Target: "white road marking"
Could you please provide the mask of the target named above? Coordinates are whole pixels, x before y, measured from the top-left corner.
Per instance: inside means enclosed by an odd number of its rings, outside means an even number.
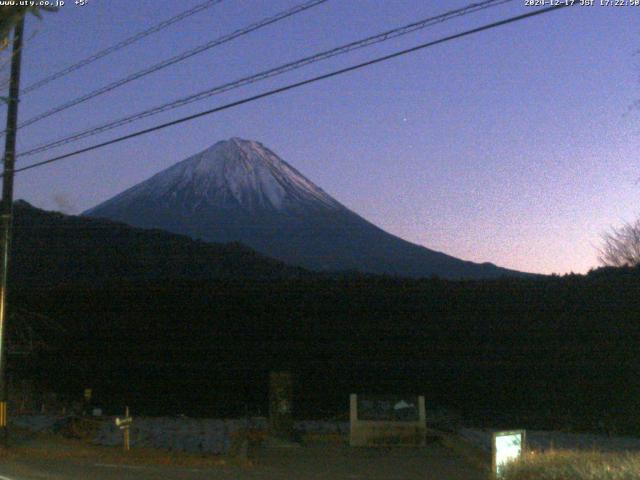
[[[101,463],[97,463],[93,466],[108,468],[117,468],[138,469],[144,469],[149,467],[130,465],[106,464]],[[0,480],[2,480],[2,478],[0,478]]]

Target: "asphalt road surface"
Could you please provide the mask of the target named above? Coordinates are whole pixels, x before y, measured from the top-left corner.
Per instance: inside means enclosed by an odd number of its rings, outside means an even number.
[[[298,447],[264,448],[251,453],[251,466],[224,465],[212,467],[199,468],[158,465],[135,465],[102,463],[85,458],[56,459],[30,458],[22,456],[0,458],[0,480],[40,480],[44,479],[59,480],[142,480],[161,479],[190,480],[248,480],[252,479],[295,480],[329,479],[336,480],[486,480],[486,475],[449,450],[437,444],[432,444],[422,448],[368,449],[334,445],[319,445]]]

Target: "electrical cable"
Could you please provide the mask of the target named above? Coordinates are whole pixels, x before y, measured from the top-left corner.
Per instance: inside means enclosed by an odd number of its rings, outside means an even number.
[[[395,58],[440,44],[536,16],[565,8],[574,4],[565,3],[526,13],[488,24],[435,40],[351,66],[337,70],[278,88],[220,106],[145,129],[71,152],[13,170],[13,174],[39,167],[56,162],[110,145],[118,143],[179,124],[271,96],[323,80],[357,70]]]
[[[76,98],[33,117],[19,124],[17,128],[23,128],[77,105],[116,89],[135,80],[139,79],[194,56],[205,51],[218,46],[262,28],[324,3],[329,0],[310,0],[270,17],[265,18],[257,22],[219,38],[170,58],[126,77],[122,78],[82,96]],[[6,130],[0,133],[5,134]]]
[[[193,15],[209,8],[223,1],[224,0],[208,0],[185,11],[158,24],[140,32],[107,48],[102,50],[40,80],[28,86],[21,90],[20,94],[24,95],[36,90],[57,79],[63,77],[88,65],[106,56],[130,45],[146,37],[162,30]]]
[[[514,0],[488,0],[476,3],[416,22],[390,30],[291,62],[237,80],[213,87],[197,93],[109,122],[105,124],[80,131],[59,139],[35,146],[18,154],[16,158],[37,154],[59,146],[74,142],[84,138],[90,137],[118,127],[216,95],[225,92],[295,70],[311,64],[408,34],[427,27],[458,17],[513,1]]]

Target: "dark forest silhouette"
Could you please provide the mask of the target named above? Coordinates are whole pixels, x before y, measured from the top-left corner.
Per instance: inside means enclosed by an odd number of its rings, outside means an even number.
[[[640,416],[640,365],[638,358],[640,307],[640,268],[601,268],[588,274],[475,281],[417,280],[349,273],[315,274],[261,257],[240,245],[206,244],[163,232],[134,229],[121,224],[44,212],[20,203],[17,209],[10,305],[45,314],[64,325],[69,332],[56,340],[56,348],[26,362],[12,361],[12,374],[35,378],[42,385],[69,396],[79,396],[85,386],[93,388],[97,399],[110,409],[128,403],[141,413],[216,416],[265,411],[268,371],[275,369],[290,369],[296,377],[296,415],[303,417],[334,416],[346,413],[349,392],[385,393],[400,392],[425,394],[429,408],[440,406],[456,410],[478,424],[554,428],[598,429],[604,424],[621,432],[637,432]]]

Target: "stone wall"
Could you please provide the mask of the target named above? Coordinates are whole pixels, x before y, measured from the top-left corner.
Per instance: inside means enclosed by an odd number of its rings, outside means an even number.
[[[184,417],[134,417],[131,433],[131,448],[141,447],[209,454],[224,454],[232,451],[234,442],[246,432],[258,437],[266,435],[268,424],[267,418],[237,419],[204,419]],[[74,417],[46,415],[21,415],[10,419],[13,425],[33,431],[48,432],[64,431],[66,426]],[[348,422],[324,421],[298,421],[293,424],[294,433],[301,437],[307,434],[332,434],[347,435],[349,431]],[[92,440],[97,445],[112,446],[122,445],[123,439],[122,431],[115,424],[113,417],[92,418],[91,421],[101,421]]]

